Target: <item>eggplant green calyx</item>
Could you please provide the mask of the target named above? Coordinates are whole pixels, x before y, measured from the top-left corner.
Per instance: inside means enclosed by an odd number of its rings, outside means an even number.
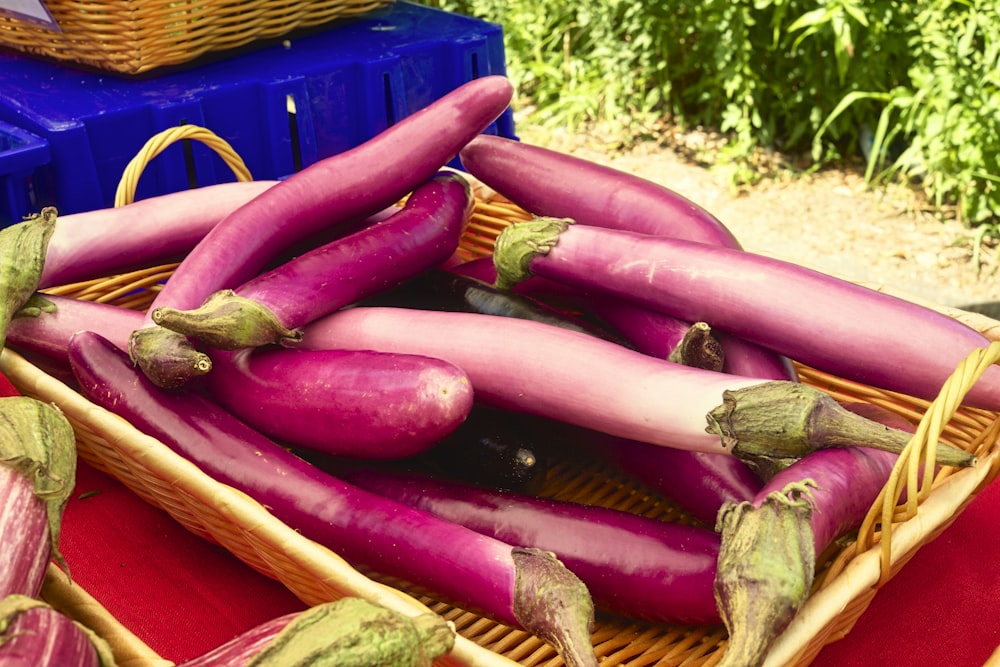
[[[214,348],[228,351],[265,345],[294,343],[300,341],[302,336],[301,330],[293,330],[285,327],[271,310],[259,302],[238,295],[232,290],[222,290],[212,294],[199,309],[181,310],[165,307],[155,308],[151,314],[152,320],[163,327],[184,335],[194,337]]]
[[[704,322],[695,322],[687,330],[681,340],[669,354],[667,359],[672,362],[688,366],[720,372],[723,368],[725,359],[724,349],[717,339],[713,336],[710,325]]]
[[[80,636],[92,646],[99,667],[115,667],[116,663],[113,651],[109,643],[88,627],[64,615],[45,602],[26,595],[12,594],[0,600],[0,645],[18,636],[27,637],[38,634],[38,628],[17,628],[19,617],[33,613],[39,613],[56,615],[63,622],[55,624],[49,622],[41,625],[49,630],[49,635],[44,638],[56,646],[60,646],[60,638],[66,645],[76,645]],[[90,664],[89,661],[80,660],[80,664]]]
[[[557,244],[559,236],[575,221],[567,218],[539,217],[527,221],[514,223],[505,228],[496,239],[494,247],[493,258],[497,277],[494,285],[499,289],[509,289],[531,276],[530,265],[536,257],[545,255]]]
[[[435,659],[450,652],[455,642],[455,632],[452,624],[436,614],[426,613],[411,617],[358,597],[345,597],[333,602],[317,605],[303,612],[284,628],[260,653],[247,663],[247,667],[285,667],[289,665],[310,665],[316,667],[367,667],[373,665],[391,665],[401,667],[431,667]]]
[[[56,312],[57,308],[55,304],[41,294],[36,292],[30,296],[25,302],[17,311],[13,313],[13,318],[26,317],[38,317],[45,313],[52,313]]]
[[[815,575],[814,540],[811,519],[813,509],[811,489],[815,484],[807,480],[790,484],[779,492],[768,494],[759,506],[750,501],[728,504],[720,510],[716,527],[721,540],[714,590],[717,606],[729,636],[727,648],[719,667],[755,667],[763,663],[772,644],[793,619],[808,597]]]
[[[0,348],[5,343],[8,324],[16,312],[21,309],[38,287],[45,261],[48,245],[55,228],[57,213],[55,208],[47,207],[38,214],[0,230]]]
[[[211,371],[212,363],[208,355],[197,350],[186,336],[159,326],[151,326],[134,331],[129,339],[128,350],[131,359],[153,383],[162,388],[177,388],[198,377],[206,374]]]
[[[553,646],[567,667],[599,667],[591,636],[594,625],[594,605],[587,586],[550,552],[535,548],[515,547],[512,552],[516,572],[514,614],[521,626]]]
[[[908,431],[889,427],[851,412],[823,391],[796,382],[784,381],[771,381],[723,393],[723,403],[707,415],[707,432],[719,435],[725,448],[729,448],[735,456],[749,462],[758,458],[783,460],[800,458],[816,450],[833,447],[864,446],[900,454],[913,436]],[[936,445],[937,464],[958,467],[968,467],[976,464],[977,457],[943,442]]]
[[[53,557],[63,569],[68,569],[58,549],[63,512],[75,485],[77,455],[75,431],[63,413],[55,406],[27,396],[0,397],[0,464],[10,466],[33,482],[34,495],[45,503]]]

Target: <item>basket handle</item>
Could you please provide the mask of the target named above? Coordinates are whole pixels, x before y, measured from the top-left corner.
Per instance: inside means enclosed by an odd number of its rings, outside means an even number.
[[[861,553],[872,547],[875,541],[876,525],[881,524],[879,540],[880,552],[880,586],[891,578],[892,554],[891,547],[893,522],[909,520],[916,514],[919,504],[930,494],[935,476],[935,447],[945,428],[960,406],[966,395],[987,369],[1000,361],[1000,341],[995,341],[986,346],[975,349],[959,364],[925,412],[908,444],[904,448],[878,498],[873,504],[859,529],[855,553]],[[986,433],[989,438],[995,439],[1000,426],[998,419]],[[906,500],[900,503],[904,488],[907,494]]]
[[[200,141],[214,150],[232,170],[239,181],[251,181],[252,177],[243,160],[230,144],[210,130],[197,125],[185,124],[164,130],[152,136],[126,166],[117,188],[114,205],[116,208],[133,202],[139,178],[148,163],[174,142],[185,139],[192,139]]]

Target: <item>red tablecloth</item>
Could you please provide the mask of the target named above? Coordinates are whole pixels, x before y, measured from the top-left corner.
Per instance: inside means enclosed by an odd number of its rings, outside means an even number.
[[[81,463],[76,491],[67,508],[62,545],[74,579],[163,657],[177,662],[196,656],[263,620],[303,606],[283,586],[257,573],[220,548],[194,537],[163,512],[144,503],[117,481]],[[813,667],[921,667],[941,665],[952,667],[980,667],[1000,642],[1000,568],[995,566],[1000,537],[1000,483],[984,491],[940,537],[926,546],[876,596],[874,602],[847,637],[824,648]],[[79,495],[92,491],[100,493],[81,499]]]
[[[190,533],[166,513],[146,503],[119,482],[80,461],[74,494],[66,508],[61,544],[73,581],[81,585],[120,621],[162,657],[177,662],[196,657],[265,620],[304,607],[283,585],[254,571],[225,550]]]

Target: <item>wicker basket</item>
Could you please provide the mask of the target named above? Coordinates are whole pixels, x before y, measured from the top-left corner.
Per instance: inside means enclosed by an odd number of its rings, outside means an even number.
[[[45,4],[60,31],[0,14],[0,46],[36,55],[127,75],[145,73],[155,68],[181,65],[205,54],[225,51],[260,41],[279,38],[295,30],[319,25],[335,19],[360,14],[388,5],[393,0],[325,0],[292,2],[211,0],[192,2],[137,0],[46,0]]]
[[[453,621],[461,637],[454,652],[435,664],[492,667],[511,665],[558,667],[562,662],[550,647],[531,635],[415,593],[396,588],[352,567],[329,549],[309,541],[269,515],[260,505],[233,489],[216,483],[161,443],[95,405],[8,349],[0,357],[0,368],[23,392],[57,403],[77,428],[80,455],[95,467],[116,477],[147,501],[162,508],[192,532],[220,544],[255,569],[281,582],[306,603],[313,604],[351,594],[374,599],[411,614],[430,609]],[[876,403],[919,422],[918,430],[900,460],[897,470],[854,541],[823,557],[812,597],[769,654],[768,666],[807,666],[826,644],[846,635],[880,589],[922,546],[935,538],[1000,471],[1000,415],[959,405],[964,395],[989,364],[1000,358],[1000,342],[971,354],[944,386],[934,403],[865,386],[799,366],[802,380],[840,399]],[[711,666],[721,659],[727,643],[723,627],[689,627],[600,619],[592,639],[604,665]],[[560,461],[549,476],[542,495],[608,506],[676,522],[689,520],[680,509],[633,482],[584,460]],[[114,278],[61,288],[58,293],[145,309],[171,265]],[[487,254],[500,227],[527,215],[494,193],[479,189],[474,214],[460,249],[467,258]],[[980,458],[978,466],[926,475],[921,487],[909,473],[922,465],[931,443],[939,439],[973,452]],[[896,507],[901,489],[907,489],[909,503]]]

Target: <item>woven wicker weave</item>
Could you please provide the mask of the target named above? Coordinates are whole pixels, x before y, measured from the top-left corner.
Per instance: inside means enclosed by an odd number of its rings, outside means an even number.
[[[461,636],[456,652],[436,664],[555,666],[562,664],[552,649],[534,637],[416,593],[394,590],[388,580],[376,583],[374,575],[356,570],[326,548],[310,542],[271,517],[261,506],[230,488],[215,483],[163,445],[102,410],[7,349],[0,358],[0,368],[25,392],[58,403],[77,428],[81,457],[119,479],[146,500],[166,510],[192,532],[219,543],[259,571],[282,582],[309,605],[351,593],[386,602],[411,613],[430,608],[454,622]],[[924,544],[935,538],[1000,470],[1000,421],[997,414],[958,405],[986,366],[1000,358],[1000,342],[972,354],[943,387],[940,398],[932,403],[850,382],[800,365],[801,379],[840,399],[876,403],[920,423],[918,431],[898,463],[901,474],[888,482],[883,499],[876,503],[856,540],[825,557],[809,602],[772,650],[767,665],[787,667],[808,665],[824,645],[847,634],[881,587]],[[606,665],[710,666],[721,660],[727,641],[723,627],[682,627],[602,619],[593,636],[596,651]],[[609,506],[672,521],[688,521],[682,511],[633,482],[585,461],[564,461],[551,470],[543,495]],[[167,266],[53,290],[77,298],[94,299],[143,310],[173,267]],[[467,258],[488,254],[501,227],[528,215],[496,194],[479,187],[476,206],[460,252]],[[930,444],[938,438],[979,455],[979,465],[963,470],[946,469],[926,479],[924,487],[915,486],[907,472],[923,465]],[[897,508],[896,499],[904,488],[912,503]]]
[[[280,38],[294,30],[315,26],[338,18],[361,14],[390,4],[391,0],[325,0],[292,2],[212,0],[187,1],[117,0],[46,0],[45,4],[60,32],[11,17],[0,15],[0,46],[122,74],[140,74],[158,67],[181,65],[207,53],[227,51],[257,41]]]

